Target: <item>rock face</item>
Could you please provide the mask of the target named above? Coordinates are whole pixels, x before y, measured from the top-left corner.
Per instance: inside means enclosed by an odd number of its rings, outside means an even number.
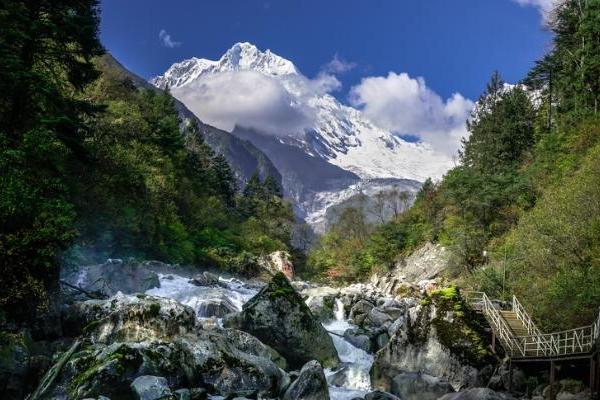
[[[291,261],[291,257],[289,253],[284,251],[277,251],[272,253],[271,253],[266,256],[262,257],[258,260],[259,265],[265,269],[273,275],[274,275],[280,272],[284,274],[290,281],[294,279],[295,275],[294,267]]]
[[[450,384],[443,380],[426,374],[416,373],[402,373],[394,376],[392,383],[392,392],[398,395],[402,400],[436,400],[440,397],[448,393],[452,393],[455,391]]]
[[[224,396],[257,396],[276,397],[289,381],[288,375],[277,366],[285,366],[278,354],[247,333],[223,329],[205,330],[199,329],[192,309],[173,300],[152,296],[119,294],[107,300],[93,300],[74,305],[71,309],[70,329],[73,334],[84,338],[84,348],[72,356],[65,366],[54,394],[58,397],[68,394],[72,398],[86,398],[104,395],[114,399],[140,398],[144,385],[132,385],[140,376],[165,377],[169,390],[201,387],[212,393]],[[164,381],[160,378],[156,383],[163,387]]]
[[[139,400],[149,400],[172,399],[173,397],[167,381],[164,377],[160,377],[145,375],[136,378],[132,383],[131,387]]]
[[[235,327],[251,334],[264,343],[272,347],[285,357],[291,368],[300,368],[308,361],[317,360],[326,367],[334,366],[340,361],[332,340],[320,323],[314,318],[310,310],[282,273],[279,273],[272,278],[271,282],[243,306],[242,312],[235,318],[229,319],[224,322],[226,326]]]
[[[439,244],[427,243],[415,251],[409,256],[397,263],[394,269],[388,273],[372,276],[372,283],[388,295],[405,295],[410,294],[415,288],[413,284],[435,278],[447,268],[450,256],[450,252],[445,248]]]
[[[108,297],[120,292],[128,294],[135,293],[142,293],[152,288],[160,287],[158,275],[149,268],[151,263],[159,263],[150,261],[143,263],[133,261],[124,261],[120,259],[109,259],[105,263],[80,267],[76,273],[66,274],[63,277],[64,280],[89,292],[97,292]]]
[[[401,400],[400,398],[396,396],[386,392],[378,391],[379,390],[368,393],[365,397],[364,400]]]
[[[456,289],[450,288],[435,292],[421,303],[409,309],[404,323],[389,329],[393,335],[387,344],[376,355],[371,374],[373,384],[376,388],[394,393],[394,378],[405,371],[422,371],[429,375],[442,378],[451,384],[455,390],[478,386],[480,379],[478,368],[492,362],[489,352],[485,344],[487,340],[482,338],[483,330],[478,324],[478,317],[464,305]]]
[[[515,400],[512,396],[502,393],[496,392],[488,388],[474,388],[468,390],[462,391],[457,393],[447,394],[439,398],[439,400]]]
[[[302,368],[298,377],[289,387],[286,391],[283,397],[283,400],[329,400],[329,395],[327,383],[323,370],[318,361],[314,360],[305,364]]]

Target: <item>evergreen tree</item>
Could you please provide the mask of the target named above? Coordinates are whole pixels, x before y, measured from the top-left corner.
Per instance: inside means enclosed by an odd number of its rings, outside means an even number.
[[[498,73],[494,73],[468,124],[468,128],[471,134],[468,139],[463,140],[463,147],[461,151],[461,159],[464,165],[472,168],[483,173],[491,174],[513,167],[522,161],[524,156],[532,148],[534,141],[534,130],[535,114],[531,103],[526,92],[521,87],[505,88],[503,83]]]
[[[276,179],[271,176],[267,176],[265,180],[264,179],[263,187],[265,194],[267,198],[274,196],[279,198],[283,198],[283,194],[282,189],[280,185],[277,181]]]
[[[47,290],[52,288],[58,283],[58,268],[57,257],[75,236],[73,207],[65,177],[73,173],[76,177],[80,170],[76,159],[86,159],[83,149],[84,117],[95,110],[90,103],[77,98],[75,94],[98,76],[91,59],[103,52],[98,39],[98,2],[94,0],[7,0],[0,3],[0,255],[1,280],[0,285],[0,304],[10,316],[27,317],[33,308],[45,304]]]

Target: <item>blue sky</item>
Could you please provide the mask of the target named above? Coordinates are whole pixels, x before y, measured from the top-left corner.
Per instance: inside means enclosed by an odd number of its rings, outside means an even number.
[[[160,1],[154,0],[102,0],[101,36],[105,47],[128,68],[146,78],[162,73],[173,63],[193,56],[217,59],[235,42],[250,41],[262,49],[268,48],[291,61],[308,77],[314,77],[335,55],[357,66],[351,70],[338,76],[343,84],[342,90],[333,94],[345,100],[349,89],[367,76],[385,76],[391,71],[425,79],[427,86],[445,99],[457,92],[472,100],[477,98],[493,70],[498,69],[508,82],[518,81],[548,47],[551,37],[543,28],[539,9],[533,6],[523,6],[512,0],[388,0],[303,0],[289,1],[221,0],[217,1],[183,0]],[[525,3],[543,3],[545,0],[516,0]]]

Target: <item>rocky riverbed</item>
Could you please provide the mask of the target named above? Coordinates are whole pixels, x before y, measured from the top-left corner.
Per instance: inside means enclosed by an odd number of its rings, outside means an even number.
[[[489,330],[484,320],[466,306],[456,288],[437,289],[430,283],[410,286],[411,290],[391,293],[389,279],[339,288],[317,286],[306,282],[290,281],[282,274],[275,273],[270,279],[252,281],[153,262],[138,263],[111,259],[102,265],[81,267],[64,273],[65,289],[52,327],[56,332],[54,339],[37,340],[31,332],[3,333],[0,366],[0,385],[6,399],[17,399],[29,394],[31,399],[197,399],[374,400],[378,399],[433,400],[502,399],[544,397],[544,384],[532,389],[521,371],[512,373],[512,394],[507,393],[508,374],[500,359],[489,350]],[[586,391],[564,381],[560,389],[566,398],[585,399]]]

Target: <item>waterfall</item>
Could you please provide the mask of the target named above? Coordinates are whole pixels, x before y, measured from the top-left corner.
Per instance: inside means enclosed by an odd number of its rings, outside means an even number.
[[[324,328],[329,332],[343,365],[334,370],[328,369],[325,371],[330,387],[330,396],[332,400],[350,400],[359,397],[363,397],[367,392],[371,390],[370,369],[374,360],[374,356],[356,347],[343,338],[344,333],[349,329],[356,328],[345,317],[345,311],[344,304],[341,299],[336,298],[333,311],[334,319],[326,323],[323,323]]]
[[[345,317],[345,311],[343,302],[338,298],[335,299],[334,312],[334,316],[336,321],[343,321]]]
[[[342,363],[336,370],[327,369],[325,372],[329,385],[331,400],[349,400],[362,397],[371,390],[371,385],[369,372],[374,359],[373,355],[366,352],[354,346],[342,337],[348,329],[355,328],[345,317],[345,309],[344,304],[340,298],[336,298],[333,311],[333,319],[323,324],[324,328],[329,332]],[[258,292],[257,288],[251,287],[236,279],[229,279],[219,278],[219,284],[208,286],[197,286],[191,283],[188,278],[172,274],[159,274],[160,287],[148,290],[147,294],[171,298],[191,307],[196,311],[197,318],[202,319],[208,317],[206,310],[215,310],[207,305],[221,302],[231,304],[237,311],[241,310],[243,305]],[[217,396],[211,398],[222,399]]]

